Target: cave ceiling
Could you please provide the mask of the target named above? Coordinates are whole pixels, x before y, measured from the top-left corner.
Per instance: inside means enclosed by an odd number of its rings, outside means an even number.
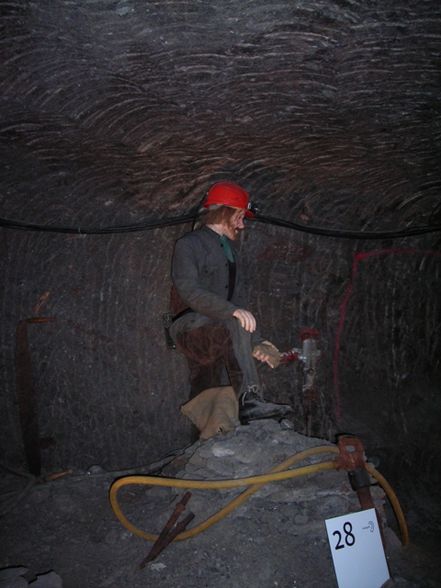
[[[310,225],[359,230],[387,230],[440,225],[441,69],[441,5],[439,1],[287,0],[273,3],[260,0],[191,1],[181,0],[65,0],[1,1],[0,140],[1,175],[0,217],[42,225],[105,227],[184,215],[197,207],[207,187],[216,179],[233,178],[248,188],[261,213]]]

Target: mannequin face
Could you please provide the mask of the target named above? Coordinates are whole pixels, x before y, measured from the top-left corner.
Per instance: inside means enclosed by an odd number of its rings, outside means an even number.
[[[244,223],[245,211],[241,209],[237,209],[231,217],[227,221],[222,224],[222,231],[225,236],[232,240],[236,240],[241,230],[243,230],[245,227]]]

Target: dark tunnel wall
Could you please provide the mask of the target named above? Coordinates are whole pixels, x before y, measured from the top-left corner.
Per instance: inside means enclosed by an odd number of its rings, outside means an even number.
[[[54,322],[27,325],[44,468],[87,467],[94,463],[116,469],[153,461],[189,441],[189,429],[178,409],[188,394],[187,371],[181,356],[165,347],[161,317],[168,308],[170,259],[174,240],[191,225],[136,232],[95,235],[80,234],[82,229],[132,224],[186,213],[197,206],[210,183],[220,178],[234,178],[249,189],[262,214],[305,225],[352,231],[394,231],[440,223],[440,89],[441,9],[438,2],[235,2],[199,2],[65,1],[56,2],[0,2],[2,45],[0,139],[1,164],[0,217],[30,224],[75,227],[78,235],[1,229],[2,309],[2,423],[0,439],[4,459],[11,464],[23,463],[16,389],[15,347],[17,323],[29,317],[54,317]],[[440,398],[440,262],[439,231],[409,238],[370,240],[327,237],[256,222],[250,224],[240,244],[246,263],[251,307],[261,319],[262,331],[282,349],[298,346],[301,327],[318,328],[321,348],[316,395],[308,405],[301,394],[302,372],[299,363],[261,372],[269,398],[294,403],[297,429],[305,433],[308,414],[312,416],[311,434],[332,438],[339,430],[361,433],[370,450],[387,459],[392,472],[416,462],[432,481],[438,480]]]
[[[5,418],[2,438],[8,459],[15,463],[23,460],[15,389],[14,356],[17,322],[28,317],[53,317],[54,323],[28,325],[44,465],[49,468],[71,466],[84,468],[96,462],[112,469],[152,461],[174,448],[187,444],[189,430],[178,410],[188,393],[186,364],[177,353],[166,348],[161,318],[168,307],[170,257],[174,240],[186,227],[137,234],[106,236],[73,236],[9,233],[9,240],[2,239],[2,272],[7,286],[3,309],[7,328],[2,330]],[[399,434],[400,443],[396,450],[403,460],[416,459],[430,477],[438,474],[432,467],[439,445],[439,340],[437,333],[440,315],[440,254],[415,238],[412,246],[381,248],[341,240],[304,235],[285,229],[255,223],[248,227],[241,246],[247,257],[250,299],[264,333],[282,349],[300,346],[300,329],[313,326],[320,331],[320,357],[316,395],[309,406],[301,394],[302,374],[300,364],[290,364],[273,371],[263,366],[260,370],[269,398],[292,403],[296,409],[296,430],[330,438],[339,430],[360,433],[370,451],[380,455],[394,448]],[[306,429],[308,412],[313,414],[312,430]]]
[[[20,457],[14,373],[14,356],[15,326],[20,320],[35,316],[52,317],[55,322],[28,325],[35,395],[38,399],[39,427],[44,446],[42,450],[43,462],[50,467],[76,466],[84,467],[96,463],[113,468],[155,460],[167,451],[186,444],[186,426],[179,420],[178,407],[185,399],[185,375],[180,357],[165,348],[161,322],[162,313],[167,311],[171,247],[161,243],[166,238],[173,242],[177,232],[170,228],[165,236],[156,232],[98,237],[32,235],[27,239],[15,234],[3,249],[6,265],[3,276],[7,277],[9,300],[14,300],[13,307],[7,301],[4,308],[9,325],[3,346],[7,351],[5,366],[12,389],[6,397],[8,401],[7,413],[10,420],[7,443],[13,459]],[[7,263],[15,255],[20,263]]]

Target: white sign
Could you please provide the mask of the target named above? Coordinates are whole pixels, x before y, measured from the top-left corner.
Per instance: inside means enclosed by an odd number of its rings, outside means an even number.
[[[336,575],[339,588],[380,588],[390,577],[381,538],[375,509],[369,509],[326,520],[326,527]]]

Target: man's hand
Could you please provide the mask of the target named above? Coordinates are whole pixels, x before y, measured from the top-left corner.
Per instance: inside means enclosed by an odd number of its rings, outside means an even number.
[[[255,346],[253,350],[253,356],[260,361],[268,364],[271,368],[275,368],[279,366],[280,362],[280,353],[278,349],[269,341],[263,341],[263,342]]]
[[[255,331],[256,327],[256,320],[253,314],[247,310],[241,309],[236,309],[233,314],[233,317],[237,318],[242,326],[246,331],[251,333]]]

